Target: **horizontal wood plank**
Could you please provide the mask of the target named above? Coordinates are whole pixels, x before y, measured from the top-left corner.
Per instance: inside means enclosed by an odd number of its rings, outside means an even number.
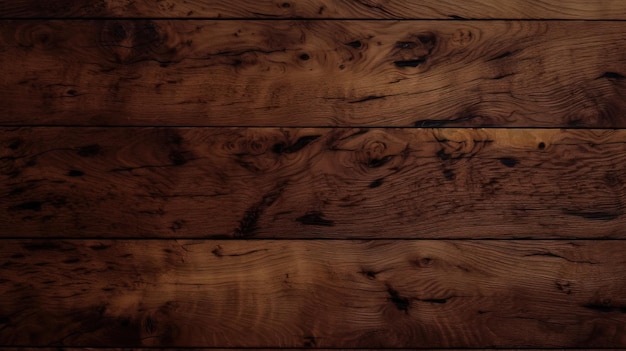
[[[342,18],[365,19],[369,18],[406,19],[457,19],[461,18],[488,19],[500,18],[519,19],[626,19],[626,3],[620,0],[565,0],[557,2],[546,0],[509,0],[505,1],[481,0],[464,1],[448,0],[367,0],[345,1],[319,0],[257,0],[253,1],[235,0],[226,2],[217,0],[172,0],[164,1],[136,0],[132,1],[120,0],[95,1],[91,0],[0,0],[0,18],[23,18],[34,17],[59,18],[106,17],[213,18]]]
[[[0,132],[0,237],[62,237],[299,238],[626,238],[626,130],[486,129],[217,128],[86,128],[42,127],[38,128],[3,128]]]
[[[0,345],[116,346],[323,347],[626,347],[626,241],[322,241],[175,241],[81,241],[3,240],[0,255],[2,264]]]
[[[626,127],[626,22],[510,21],[219,21],[112,20],[108,21],[0,21],[0,64],[4,76],[0,83],[0,125],[262,126],[512,126],[543,127]]]

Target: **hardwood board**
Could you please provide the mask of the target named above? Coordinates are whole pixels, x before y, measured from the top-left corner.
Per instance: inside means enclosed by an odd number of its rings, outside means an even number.
[[[0,124],[9,125],[265,126],[432,126],[626,127],[626,22],[514,21],[222,21],[111,20],[107,21],[0,21],[0,65],[3,75],[0,85]]]
[[[276,238],[626,238],[626,130],[489,129],[245,128],[86,128],[44,127],[0,129],[0,237],[76,237]]]
[[[171,0],[163,1],[137,0],[133,1],[121,0],[94,1],[89,0],[0,0],[0,18],[18,18],[41,17],[52,18],[111,17],[121,17],[226,18],[348,18],[365,19],[369,18],[426,19],[456,19],[461,18],[490,19],[497,18],[520,19],[611,19],[622,20],[626,19],[626,3],[620,0],[567,0],[556,2],[548,0],[509,0],[505,1],[481,0],[464,1],[450,0],[367,0],[345,1],[317,0],[257,0],[253,1],[235,0],[226,2],[217,0]]]
[[[326,347],[626,347],[626,241],[323,241],[156,240],[144,241],[86,241],[2,240],[0,254],[2,264],[0,345],[116,346]]]

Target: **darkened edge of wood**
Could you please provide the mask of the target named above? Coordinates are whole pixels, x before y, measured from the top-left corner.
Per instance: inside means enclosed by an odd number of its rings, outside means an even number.
[[[210,350],[214,351],[221,350],[276,350],[276,348],[214,348],[179,347],[175,348],[161,347],[124,348],[92,347],[65,347],[29,346],[25,347],[17,346],[2,347],[3,350],[12,351],[42,350],[57,351],[99,350],[116,351],[131,351],[154,350],[164,350],[168,351],[181,350]],[[421,349],[417,348],[361,348],[281,348],[278,350],[317,350],[321,351],[328,350],[376,350],[380,351],[397,350],[446,350],[450,351],[461,350],[500,350],[504,351],[525,350],[577,350],[586,350],[590,351],[601,350],[626,350],[623,348],[539,348],[523,348],[525,349],[516,348],[512,349],[508,348],[489,349],[481,348],[439,348],[435,349],[429,348],[425,348]]]
[[[170,351],[179,350],[194,350],[198,351],[203,350],[211,351],[226,350],[276,350],[276,348],[268,347],[242,348],[238,347],[228,348],[221,347],[217,348],[203,347],[178,347],[174,348],[168,347],[152,347],[130,348],[89,347],[62,347],[34,346],[14,346],[4,347],[3,345],[2,350],[13,351],[44,350],[51,351],[103,350],[110,351],[129,351],[160,350]],[[278,350],[317,350],[321,351],[328,350],[376,350],[380,351],[399,350],[446,350],[450,351],[463,350],[498,350],[507,351],[526,350],[530,351],[537,350],[586,350],[590,351],[601,350],[626,350],[626,348],[584,348],[579,348],[491,348],[401,348],[281,348]]]
[[[200,17],[154,16],[136,17],[138,16],[36,16],[26,17],[4,16],[0,15],[0,20],[4,21],[39,20],[43,21],[52,20],[83,20],[87,21],[106,20],[154,20],[197,21],[207,20],[216,21],[313,21],[419,21],[452,21],[456,22],[465,21],[554,21],[581,22],[626,22],[625,18],[576,18],[554,17],[540,17],[536,18],[520,17],[504,17],[492,18],[470,17],[404,17],[389,17],[385,18],[375,17],[299,17],[295,16],[285,17],[214,17],[208,16]]]
[[[21,124],[0,124],[0,129],[39,128],[45,129],[60,128],[93,129],[143,129],[156,128],[165,129],[169,128],[176,129],[278,129],[282,128],[287,129],[372,129],[434,130],[432,129],[450,129],[473,130],[485,129],[516,130],[560,130],[564,131],[573,130],[606,131],[617,131],[626,130],[626,127],[579,127],[563,125],[564,126],[496,126],[498,125],[473,126],[453,125],[449,124],[438,126],[422,126],[364,125],[300,125],[296,126],[290,125],[230,125],[226,126],[214,125],[170,125],[162,124],[140,125],[125,125],[113,124],[109,125],[95,124],[29,124],[19,123]]]
[[[276,348],[214,348],[179,347],[175,348],[161,347],[124,348],[92,347],[65,347],[29,346],[25,347],[17,346],[2,347],[3,350],[12,351],[44,350],[53,351],[103,350],[112,351],[131,351],[154,350],[164,350],[168,351],[181,350],[197,350],[195,351],[206,350],[216,351],[223,350],[276,350]],[[425,348],[421,349],[417,348],[361,348],[281,348],[278,350],[317,350],[321,351],[328,350],[376,350],[380,351],[401,350],[445,350],[449,351],[462,350],[500,350],[505,351],[528,350],[552,350],[556,351],[561,350],[586,350],[590,351],[601,350],[626,350],[623,348],[539,348],[527,348],[523,349],[517,348],[513,349],[505,348],[492,349],[478,348],[439,348],[435,349],[429,348]]]
[[[360,242],[381,241],[393,242],[400,241],[411,241],[418,242],[422,241],[480,242],[484,242],[488,241],[495,242],[569,242],[573,241],[582,242],[603,242],[607,241],[622,242],[626,242],[626,239],[608,238],[519,238],[414,238],[240,238],[186,237],[88,237],[0,237],[0,243],[10,241],[16,242],[23,241],[62,241],[66,242],[111,241],[123,241],[127,242],[140,241],[160,241],[164,242],[191,241],[224,242],[240,241],[251,242],[281,242],[288,241],[293,242],[316,241],[326,241],[330,242],[339,241],[343,241],[347,242],[352,241]]]

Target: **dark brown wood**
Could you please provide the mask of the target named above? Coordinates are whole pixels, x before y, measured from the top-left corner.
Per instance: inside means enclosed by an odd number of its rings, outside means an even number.
[[[626,20],[625,0],[229,0],[0,0],[0,350],[160,350],[305,349],[470,349],[626,348]]]
[[[625,238],[626,130],[486,129],[414,129],[286,128],[52,128],[2,128],[0,138],[0,237],[142,237],[323,238]]]
[[[626,3],[620,0],[563,0],[558,2],[547,0],[509,0],[505,1],[481,0],[464,1],[448,0],[365,0],[343,1],[321,0],[257,0],[253,1],[239,0],[224,1],[218,0],[155,1],[147,0],[110,0],[104,1],[82,0],[0,0],[0,18],[57,17],[113,17],[234,18],[400,18],[426,18],[447,19],[470,18],[489,19],[498,18],[523,19],[626,19]]]
[[[2,264],[0,345],[117,346],[298,347],[626,347],[626,255],[626,241],[294,241],[160,241],[45,241],[3,240],[0,260]]]
[[[626,22],[518,21],[214,21],[111,20],[107,21],[0,21],[0,65],[4,74],[0,85],[0,125],[100,125],[241,126],[512,126],[553,127],[626,127]]]

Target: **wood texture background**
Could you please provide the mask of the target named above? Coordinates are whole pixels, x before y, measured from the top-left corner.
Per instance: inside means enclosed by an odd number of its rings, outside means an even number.
[[[422,347],[478,347],[489,345],[497,347],[546,346],[606,347],[626,343],[626,297],[620,295],[626,288],[624,279],[608,280],[604,277],[623,277],[626,273],[625,242],[595,241],[505,241],[366,241],[159,241],[5,241],[5,251],[0,258],[9,281],[0,286],[7,302],[1,313],[10,316],[0,339],[3,344],[34,345],[84,345],[133,346],[142,345],[191,347],[218,344],[230,347],[405,347],[415,345]]]
[[[0,111],[0,124],[39,125],[295,126],[412,126],[421,127],[462,126],[583,127],[606,128],[625,127],[626,96],[626,33],[623,22],[517,21],[265,21],[246,20],[225,21],[145,20],[76,21],[3,21],[0,25],[0,65],[5,69],[0,91],[4,99]]]
[[[0,188],[6,210],[0,213],[0,237],[166,237],[301,238],[622,238],[626,238],[626,163],[626,131],[620,130],[488,129],[248,128],[84,128],[33,128],[4,128],[0,140],[0,173],[7,180]]]
[[[397,0],[309,1],[123,0],[0,0],[0,348],[10,350],[107,348],[288,349],[418,348],[435,349],[622,349],[626,348],[626,52],[626,2],[618,0],[584,1]]]

